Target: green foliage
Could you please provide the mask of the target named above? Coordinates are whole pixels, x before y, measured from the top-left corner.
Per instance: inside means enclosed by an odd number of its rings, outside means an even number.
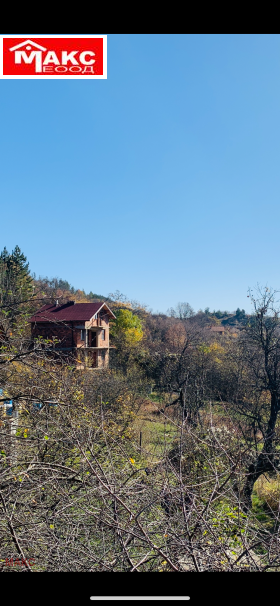
[[[244,309],[240,310],[240,308],[237,308],[236,313],[236,318],[239,320],[241,320],[245,318],[246,316],[245,310]]]
[[[228,316],[229,314],[229,312],[228,311],[224,311],[218,310],[216,311],[214,310],[211,315],[217,318],[218,319],[220,319]]]
[[[128,344],[132,345],[137,343],[142,340],[143,336],[142,323],[139,317],[127,309],[120,309],[116,311],[116,320],[112,321],[111,333],[112,337],[124,339]]]
[[[100,301],[98,300],[103,300],[107,297],[104,297],[104,295],[99,295],[101,294],[94,293],[91,291],[90,291],[87,296],[90,300],[95,300]]]
[[[16,306],[21,303],[27,302],[32,293],[32,279],[29,270],[29,264],[24,254],[23,254],[17,245],[10,255],[5,246],[1,253],[0,258],[0,305],[8,310],[9,316],[13,317],[16,313]]]

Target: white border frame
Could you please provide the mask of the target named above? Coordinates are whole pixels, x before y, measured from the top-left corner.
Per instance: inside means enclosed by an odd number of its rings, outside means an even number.
[[[52,34],[6,34],[4,35],[0,35],[0,79],[47,79],[54,79],[52,80],[63,79],[77,80],[84,79],[107,79],[107,35],[102,35],[84,34],[80,35]],[[72,38],[103,38],[103,75],[69,75],[63,76],[62,74],[56,75],[3,75],[3,38],[25,38],[29,39],[36,38],[54,38],[63,38],[67,39]]]

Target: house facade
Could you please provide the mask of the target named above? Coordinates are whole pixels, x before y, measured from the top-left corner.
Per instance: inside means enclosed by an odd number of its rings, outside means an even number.
[[[211,326],[210,329],[211,332],[216,334],[223,335],[225,334],[225,327],[220,325],[213,325],[215,326]]]
[[[108,366],[109,362],[109,320],[115,318],[114,314],[104,302],[84,303],[77,303],[70,301],[61,305],[57,301],[57,305],[45,305],[40,309],[30,318],[31,328],[31,335],[34,340],[49,340],[49,345],[44,344],[41,346],[66,354],[74,355],[77,365],[83,367],[100,368]]]

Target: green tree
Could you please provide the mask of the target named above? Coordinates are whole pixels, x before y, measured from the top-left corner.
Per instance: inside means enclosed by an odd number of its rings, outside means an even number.
[[[244,309],[240,310],[240,308],[237,308],[236,312],[236,316],[237,320],[241,322],[242,320],[246,319],[246,314]]]
[[[125,341],[129,345],[137,344],[143,337],[143,332],[141,319],[137,315],[133,314],[130,310],[126,309],[120,309],[115,312],[116,318],[112,324],[111,330],[111,334],[114,339]]]
[[[23,254],[17,245],[10,255],[5,246],[1,253],[0,258],[0,306],[6,311],[11,318],[17,313],[17,306],[28,301],[32,295],[33,285],[29,270],[29,264],[24,254]]]

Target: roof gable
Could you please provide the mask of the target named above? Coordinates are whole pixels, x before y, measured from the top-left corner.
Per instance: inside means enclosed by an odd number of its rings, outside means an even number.
[[[77,321],[90,321],[96,313],[98,313],[104,306],[108,311],[110,316],[113,318],[115,317],[113,313],[108,306],[104,302],[84,303],[75,303],[71,301],[63,305],[45,305],[34,314],[29,320],[29,322],[54,322]]]

